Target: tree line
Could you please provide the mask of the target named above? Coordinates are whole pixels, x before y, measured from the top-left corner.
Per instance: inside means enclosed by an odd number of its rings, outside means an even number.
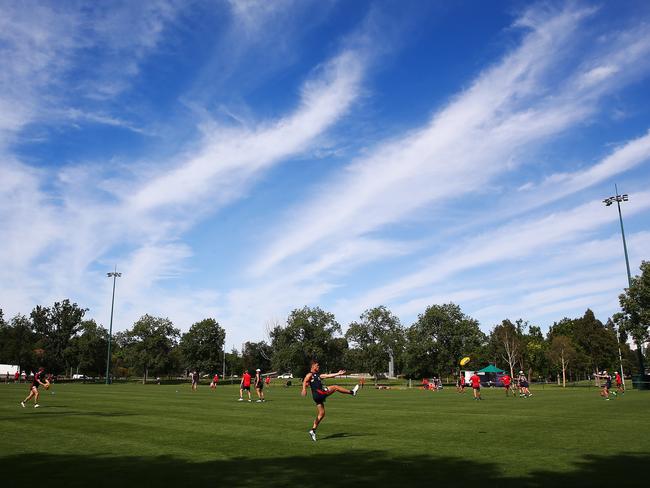
[[[458,360],[467,355],[473,359],[468,367],[477,368],[493,363],[511,373],[522,370],[531,378],[561,378],[566,381],[588,378],[594,371],[619,369],[621,357],[625,373],[640,372],[650,319],[650,262],[643,261],[639,275],[619,298],[622,310],[603,323],[589,309],[580,317],[557,320],[545,335],[539,326],[522,319],[505,319],[484,334],[476,320],[464,313],[459,305],[452,303],[428,306],[411,326],[403,326],[397,316],[384,306],[368,309],[346,328],[346,333],[333,314],[318,307],[304,307],[291,312],[284,323],[278,323],[268,328],[268,338],[264,341],[243,343],[242,350],[224,351],[226,331],[214,318],[207,318],[193,324],[183,335],[168,318],[143,315],[130,329],[114,334],[111,361],[112,376],[120,377],[177,375],[196,369],[205,374],[221,373],[240,374],[243,369],[286,372],[299,376],[306,374],[311,358],[318,358],[324,371],[345,367],[348,371],[368,373],[377,378],[388,371],[389,360],[393,362],[397,374],[410,378],[454,376],[458,369]],[[0,363],[18,364],[24,371],[33,371],[41,364],[54,374],[72,374],[76,372],[99,377],[105,373],[108,338],[108,330],[85,316],[87,310],[66,299],[50,307],[36,306],[28,316],[19,314],[6,321],[0,308]],[[628,346],[628,337],[637,345],[636,353]]]

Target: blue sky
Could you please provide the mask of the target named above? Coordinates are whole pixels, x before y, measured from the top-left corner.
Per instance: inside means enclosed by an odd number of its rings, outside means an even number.
[[[123,331],[144,313],[169,317],[182,331],[204,317],[215,317],[226,329],[228,346],[265,338],[269,324],[281,323],[291,309],[311,304],[333,312],[344,327],[369,307],[385,304],[409,326],[428,305],[455,301],[487,331],[503,318],[523,318],[546,329],[557,319],[581,315],[590,306],[603,321],[616,311],[626,277],[616,210],[601,203],[618,186],[631,197],[623,208],[633,274],[650,248],[650,5],[646,2],[482,2],[162,1],[142,2],[0,2],[0,225],[3,231],[3,251],[0,255],[0,305],[8,316],[68,297],[89,309],[88,316],[108,325],[111,281],[104,274],[116,265],[123,275],[118,282],[114,328]]]

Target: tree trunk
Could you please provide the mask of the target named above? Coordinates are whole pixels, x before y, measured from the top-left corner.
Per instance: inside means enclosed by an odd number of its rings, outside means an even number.
[[[561,356],[562,368],[563,384],[563,388],[566,388],[566,363],[565,363],[563,351],[562,350]]]

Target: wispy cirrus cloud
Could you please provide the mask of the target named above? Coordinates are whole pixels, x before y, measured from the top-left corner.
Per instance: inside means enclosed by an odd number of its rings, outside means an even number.
[[[248,270],[255,279],[270,279],[278,286],[237,290],[238,302],[254,295],[261,308],[289,310],[298,295],[306,303],[317,303],[352,279],[355,269],[368,270],[367,260],[341,252],[330,264],[321,257],[372,235],[374,255],[383,240],[375,235],[418,216],[425,207],[435,221],[437,203],[478,194],[491,182],[525,164],[540,143],[588,121],[597,112],[604,97],[647,75],[650,44],[644,24],[609,37],[607,43],[590,43],[580,25],[594,12],[590,10],[539,11],[532,8],[515,24],[528,30],[519,46],[494,65],[482,72],[466,91],[459,93],[423,127],[376,145],[329,181],[319,185],[314,198],[302,202],[284,216],[285,224],[273,222],[270,240]],[[389,284],[370,287],[370,291],[339,300],[334,307],[341,316],[348,317],[367,307],[387,302],[401,310],[402,299],[419,306],[433,295],[416,298],[419,290],[464,271],[529,254],[532,250],[521,243],[537,241],[538,227],[547,230],[548,243],[558,245],[568,239],[579,240],[576,233],[593,231],[615,217],[603,215],[598,202],[579,206],[579,210],[522,220],[480,239],[466,241],[467,252],[458,252],[458,239],[454,239],[454,250],[432,259],[417,257],[419,272],[388,275]],[[645,162],[649,153],[647,135],[624,143],[600,163],[566,176],[566,181],[547,193],[542,189],[532,194],[528,204],[522,204],[521,213],[597,183]],[[512,244],[496,238],[500,232],[515,237]],[[476,298],[489,288],[476,282]],[[648,206],[638,200],[639,212]],[[453,296],[467,296],[465,292],[452,292]],[[594,217],[586,228],[582,221]],[[558,221],[565,217],[566,227]]]
[[[310,201],[301,203],[298,210],[289,218],[292,228],[281,228],[276,238],[252,267],[254,273],[263,273],[295,255],[341,239],[373,232],[407,217],[425,206],[479,190],[498,175],[513,169],[513,159],[520,160],[525,153],[542,141],[588,119],[597,109],[599,100],[607,93],[617,90],[647,72],[650,46],[647,26],[641,26],[632,33],[623,33],[615,42],[594,46],[592,51],[577,50],[578,26],[592,11],[568,9],[552,15],[528,14],[517,23],[530,29],[517,49],[505,56],[503,60],[481,74],[469,89],[455,97],[448,106],[436,113],[426,126],[382,144],[349,165],[346,172],[336,177]],[[595,58],[602,64],[615,63],[624,75],[614,80],[607,76],[591,77]]]
[[[266,170],[311,147],[320,135],[347,113],[360,92],[368,54],[357,44],[315,67],[298,90],[296,109],[273,120],[262,120],[237,129],[201,120],[203,133],[181,153],[167,158],[164,162],[136,160],[114,165],[112,161],[83,163],[38,171],[14,158],[0,166],[5,183],[1,196],[16,203],[0,209],[0,223],[7,229],[6,238],[16,245],[0,258],[0,265],[11,280],[1,280],[0,291],[3,298],[10,295],[13,279],[22,284],[21,300],[12,300],[17,309],[29,309],[29,303],[47,302],[74,291],[75,298],[98,310],[100,316],[105,310],[103,295],[107,286],[103,274],[95,272],[95,266],[109,266],[118,260],[128,271],[128,280],[120,280],[125,299],[120,304],[131,320],[153,303],[177,303],[176,312],[191,299],[181,300],[159,285],[188,271],[186,263],[193,250],[181,240],[182,234],[203,217],[242,197]],[[88,112],[62,105],[54,108],[71,121],[94,122],[123,127],[139,133],[128,121],[99,112]],[[156,13],[143,16],[152,17],[152,30],[143,34],[149,40],[136,49],[131,62],[138,63],[149,49],[154,49],[162,24]],[[102,38],[119,53],[130,45],[128,39],[117,41],[110,22],[93,26],[105,32]],[[207,302],[220,294],[210,290],[195,290],[189,293],[203,298],[197,308],[214,312],[216,306]],[[126,83],[137,76],[137,68],[123,73]],[[74,65],[76,53],[72,48],[64,62]],[[41,97],[48,87],[34,86],[35,97]],[[99,86],[98,93],[110,93]],[[23,103],[27,103],[27,97],[17,97]],[[53,57],[62,55],[58,50]]]

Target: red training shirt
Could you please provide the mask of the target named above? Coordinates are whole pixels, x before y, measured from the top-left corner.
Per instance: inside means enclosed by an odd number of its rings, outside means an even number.
[[[248,373],[244,373],[243,378],[243,386],[250,386],[251,382],[251,375]]]
[[[470,377],[470,380],[472,384],[472,387],[475,388],[480,387],[480,378],[479,376],[475,374]]]

